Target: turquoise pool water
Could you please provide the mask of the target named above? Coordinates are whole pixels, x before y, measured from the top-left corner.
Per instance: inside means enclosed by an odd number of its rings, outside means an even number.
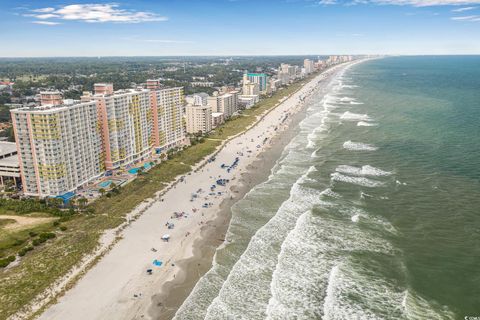
[[[106,180],[108,181],[104,181],[100,183],[99,182],[99,186],[102,188],[106,188],[110,186],[112,182],[111,180]]]

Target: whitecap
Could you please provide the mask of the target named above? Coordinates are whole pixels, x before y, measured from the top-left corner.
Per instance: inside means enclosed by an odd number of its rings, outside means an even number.
[[[368,127],[377,126],[379,125],[376,123],[363,121],[359,121],[357,124],[357,126],[364,126]]]
[[[358,167],[346,165],[341,165],[336,168],[336,172],[339,172],[345,174],[361,176],[388,176],[392,174],[392,172],[386,171],[383,170],[369,165],[365,165],[361,167]]]
[[[376,146],[369,144],[357,142],[353,142],[349,140],[350,141],[346,141],[343,145],[343,148],[353,151],[375,151],[379,149]]]
[[[346,111],[347,112],[343,113],[341,117],[339,117],[343,120],[352,121],[372,121],[372,119],[366,114],[359,114]]]
[[[331,179],[332,181],[348,183],[365,187],[378,187],[383,185],[384,184],[380,181],[375,180],[363,177],[357,177],[347,176],[337,172],[331,174]]]
[[[335,198],[341,198],[341,195],[333,191],[329,188],[325,189],[325,190],[321,192],[321,195],[330,197]]]

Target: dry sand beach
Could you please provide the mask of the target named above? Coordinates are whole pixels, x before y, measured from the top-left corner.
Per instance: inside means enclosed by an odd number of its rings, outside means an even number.
[[[215,161],[205,163],[183,178],[154,203],[135,221],[122,231],[121,240],[69,291],[41,315],[39,319],[129,319],[170,318],[201,275],[208,270],[216,247],[223,242],[229,219],[229,207],[244,195],[250,188],[268,177],[269,170],[286,142],[275,138],[284,134],[288,140],[287,129],[303,106],[302,100],[314,90],[329,83],[332,76],[349,65],[345,64],[333,68],[318,76],[268,113],[252,128],[227,142],[215,157]],[[227,185],[221,186],[215,182],[219,179],[228,179]],[[162,236],[169,234],[169,241],[162,241]],[[167,228],[167,223],[175,224],[173,229]],[[151,274],[146,273],[151,268]]]

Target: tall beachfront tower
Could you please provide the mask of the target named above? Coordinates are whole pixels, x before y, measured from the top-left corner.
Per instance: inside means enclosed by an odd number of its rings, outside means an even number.
[[[245,78],[251,82],[252,83],[258,84],[260,93],[261,92],[264,93],[267,91],[268,77],[266,74],[260,73],[247,73]]]
[[[93,96],[83,96],[82,100],[94,99],[98,106],[98,116],[100,124],[103,144],[105,164],[107,170],[117,169],[123,167],[150,156],[152,147],[151,142],[151,137],[153,128],[150,101],[150,91],[145,89],[134,89],[114,91],[112,84],[95,84],[95,92]]]
[[[183,87],[165,88],[160,88],[160,82],[157,80],[148,80],[147,85],[150,91],[150,102],[151,106],[153,123],[152,140],[154,148],[157,153],[165,152],[169,149],[185,144],[186,134],[185,107]]]
[[[97,106],[95,102],[87,102],[68,105],[59,104],[55,105],[44,105],[37,107],[15,109],[11,111],[14,131],[20,164],[23,190],[26,195],[43,197],[60,195],[74,190],[100,175],[104,172],[104,163],[101,157],[102,145],[97,114]]]

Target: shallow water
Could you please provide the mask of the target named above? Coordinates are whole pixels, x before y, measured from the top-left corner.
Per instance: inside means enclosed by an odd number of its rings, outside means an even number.
[[[355,66],[334,80],[327,95],[319,93],[310,99],[307,118],[301,123],[299,133],[283,152],[268,181],[254,188],[233,207],[233,215],[226,242],[217,252],[213,267],[200,281],[176,315],[177,319],[449,319],[480,315],[480,167],[480,57],[395,57],[371,61]]]

